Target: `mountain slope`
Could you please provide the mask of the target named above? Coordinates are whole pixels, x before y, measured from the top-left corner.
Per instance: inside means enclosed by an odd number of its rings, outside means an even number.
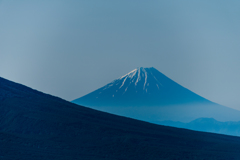
[[[108,84],[88,94],[71,102],[103,111],[150,122],[167,120],[188,122],[201,117],[205,117],[214,118],[220,121],[240,121],[240,111],[235,110],[212,102],[196,94],[173,81],[154,68],[142,68],[142,67],[134,70]]]
[[[13,159],[26,160],[55,160],[74,160],[78,159],[85,160],[112,160],[114,159],[119,160],[128,159],[132,160],[141,159],[141,160],[178,159],[240,159],[240,138],[236,137],[205,133],[156,125],[144,122],[105,113],[80,106],[70,103],[59,98],[44,94],[18,84],[0,78],[0,93],[1,97],[0,104],[0,159],[7,160]]]

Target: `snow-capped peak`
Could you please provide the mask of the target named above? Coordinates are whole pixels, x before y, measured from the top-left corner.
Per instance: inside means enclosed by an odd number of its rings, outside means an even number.
[[[186,103],[194,101],[198,102],[199,101],[205,101],[201,97],[192,93],[192,92],[181,86],[167,77],[156,69],[151,67],[152,68],[146,68],[140,67],[135,69],[123,76],[102,87],[95,91],[83,97],[87,101],[91,102],[94,97],[96,101],[96,105],[102,101],[106,100],[109,104],[114,102],[115,103],[130,103],[135,105],[135,103],[141,105],[147,104],[150,102],[165,104]],[[92,97],[93,98],[88,99],[88,97]]]
[[[123,76],[118,79],[117,80],[120,85],[118,89],[120,89],[119,90],[124,88],[124,92],[123,94],[127,91],[129,87],[140,88],[135,92],[139,92],[140,89],[146,93],[148,92],[149,85],[151,85],[152,89],[150,90],[153,90],[153,88],[157,90],[159,90],[162,85],[156,78],[151,71],[155,69],[153,67],[149,68],[146,68],[140,67],[135,69]],[[150,77],[150,81],[149,79]]]

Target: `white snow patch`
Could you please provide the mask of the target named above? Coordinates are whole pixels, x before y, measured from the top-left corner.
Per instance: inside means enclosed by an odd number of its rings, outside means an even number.
[[[135,75],[137,71],[135,68],[134,72],[130,73],[128,76],[129,78],[133,78]]]
[[[145,80],[143,89],[145,89],[145,86],[147,82],[147,73],[145,69],[143,69],[143,70],[145,74]]]
[[[138,69],[138,75],[137,79],[135,83],[135,87],[140,80],[141,80],[140,73],[140,69]]]
[[[126,79],[128,78],[132,78],[136,75],[137,71],[137,69],[134,69],[134,70],[125,75],[120,78],[121,79],[125,78],[122,84],[119,89],[122,88],[125,83]],[[132,81],[133,83],[133,80]]]
[[[123,93],[123,94],[127,91],[128,87],[127,87]]]
[[[120,79],[124,78],[124,77],[129,75],[137,70],[138,69],[135,69],[125,75],[119,78]]]
[[[122,88],[125,82],[128,77],[126,77],[123,82],[119,89]]]
[[[109,88],[115,84],[113,83],[112,83],[108,85],[102,90],[105,90]]]

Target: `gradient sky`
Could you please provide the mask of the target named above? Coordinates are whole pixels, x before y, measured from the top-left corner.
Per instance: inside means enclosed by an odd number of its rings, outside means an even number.
[[[170,0],[84,0],[0,0],[0,76],[31,87],[38,90],[70,100],[80,97],[106,84],[138,67],[154,67],[167,76],[192,91],[212,101],[240,110],[240,0]]]

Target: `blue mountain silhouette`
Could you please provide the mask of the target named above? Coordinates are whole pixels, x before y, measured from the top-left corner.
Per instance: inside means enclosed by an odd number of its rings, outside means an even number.
[[[185,122],[189,122],[195,119],[203,117],[212,118],[221,121],[240,121],[240,111],[235,110],[212,102],[196,94],[175,82],[154,68],[146,68],[140,67],[102,87],[84,96],[72,101],[74,103],[107,112],[146,121],[153,122],[168,120]]]
[[[199,118],[197,119],[192,121],[188,123],[179,122],[171,121],[166,121],[158,122],[158,124],[169,126],[177,127],[180,128],[184,128],[199,131],[209,132],[223,134],[229,135],[240,136],[240,121],[236,122],[229,121],[225,122],[216,121],[215,119],[211,118]]]

